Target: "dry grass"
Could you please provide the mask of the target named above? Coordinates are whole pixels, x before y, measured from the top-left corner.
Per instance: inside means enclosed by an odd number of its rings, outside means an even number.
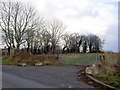
[[[46,54],[48,55],[43,54],[37,55],[31,55],[28,53],[20,53],[18,54],[17,54],[11,57],[7,56],[4,56],[4,58],[9,59],[16,63],[16,64],[19,63],[27,63],[29,65],[34,66],[36,62],[37,63],[41,63],[40,62],[44,64],[42,65],[58,65],[59,63],[59,61],[57,59],[57,55],[53,54]]]
[[[120,87],[120,54],[118,53],[105,53],[103,54],[105,58],[105,60],[103,60],[99,63],[101,63],[99,69],[99,74],[97,76],[99,79],[111,85],[118,87]]]
[[[119,72],[117,70],[119,69],[120,63],[119,65],[120,59],[120,54],[109,53],[105,53],[104,56],[105,56],[105,60],[102,60],[101,63],[102,67],[100,68],[104,68],[106,70],[106,74],[108,72]]]

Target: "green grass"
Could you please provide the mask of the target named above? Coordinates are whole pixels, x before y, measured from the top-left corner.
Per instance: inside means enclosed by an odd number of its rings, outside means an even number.
[[[65,64],[71,64],[76,65],[80,65],[93,64],[91,63],[96,62],[96,55],[94,54],[65,54],[67,55],[62,55],[62,60],[64,63]]]
[[[101,73],[97,75],[94,75],[94,77],[101,81],[105,83],[116,87],[120,87],[120,78],[118,74],[116,73],[111,73],[107,74]]]
[[[14,64],[16,64],[10,60],[6,59],[2,59],[1,61],[0,59],[0,64],[4,64],[2,65],[7,64],[11,64],[9,65]]]

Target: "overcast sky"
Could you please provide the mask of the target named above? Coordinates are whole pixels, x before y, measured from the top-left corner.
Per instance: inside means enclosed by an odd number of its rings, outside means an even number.
[[[16,0],[19,1],[30,2],[38,11],[41,15],[47,18],[51,18],[55,17],[61,20],[67,27],[66,31],[71,32],[77,32],[83,34],[87,34],[91,33],[99,35],[101,38],[105,39],[104,50],[107,51],[118,51],[118,1],[120,0]],[[10,0],[12,1],[14,0]]]

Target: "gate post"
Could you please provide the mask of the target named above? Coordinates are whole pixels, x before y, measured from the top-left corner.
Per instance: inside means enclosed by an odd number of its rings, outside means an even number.
[[[58,57],[59,63],[60,65],[61,63],[61,54],[59,54],[59,59]]]
[[[96,55],[96,59],[97,65],[99,61],[97,60],[99,60],[98,53]]]

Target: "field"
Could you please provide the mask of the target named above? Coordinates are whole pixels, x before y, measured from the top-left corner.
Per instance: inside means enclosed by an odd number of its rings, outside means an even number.
[[[62,62],[65,64],[80,65],[90,65],[94,63],[96,63],[96,54],[63,54],[62,57]]]

